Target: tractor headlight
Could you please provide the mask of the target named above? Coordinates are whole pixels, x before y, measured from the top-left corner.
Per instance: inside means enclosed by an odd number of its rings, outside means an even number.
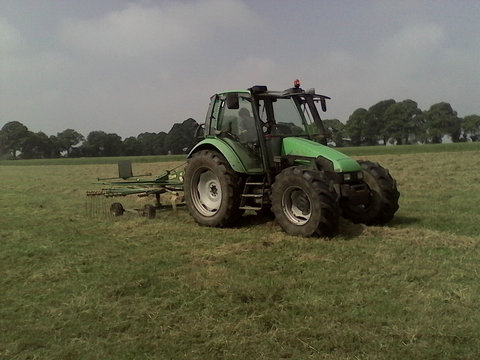
[[[361,171],[357,172],[351,173],[345,173],[343,174],[343,178],[344,182],[348,182],[362,180],[363,178],[363,172]]]

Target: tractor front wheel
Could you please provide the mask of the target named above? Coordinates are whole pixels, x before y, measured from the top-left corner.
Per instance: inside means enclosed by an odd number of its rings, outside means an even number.
[[[211,150],[201,150],[193,155],[188,161],[186,169],[184,187],[186,204],[190,213],[197,223],[207,226],[216,227],[230,226],[239,215],[240,193],[241,178],[235,172],[224,157],[218,152]]]
[[[358,161],[362,168],[364,181],[369,188],[370,192],[368,201],[364,204],[356,205],[351,204],[347,201],[342,203],[343,216],[355,223],[362,223],[368,225],[384,225],[392,219],[399,207],[398,200],[400,195],[397,189],[395,181],[388,171],[377,163],[369,161]]]
[[[285,232],[292,235],[303,236],[334,236],[338,229],[339,212],[335,192],[331,191],[327,180],[322,177],[321,174],[310,169],[302,167],[291,167],[282,171],[276,178],[272,188],[272,210],[275,215],[275,219]]]

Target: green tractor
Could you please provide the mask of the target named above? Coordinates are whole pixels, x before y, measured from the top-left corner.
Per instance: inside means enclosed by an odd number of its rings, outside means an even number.
[[[233,225],[246,210],[252,210],[260,214],[273,212],[276,221],[287,234],[305,236],[332,236],[337,233],[340,215],[356,223],[371,225],[383,225],[392,219],[398,208],[399,193],[395,181],[386,169],[372,161],[357,161],[327,146],[327,135],[317,108],[317,103],[325,112],[327,96],[316,94],[314,88],[304,92],[297,80],[292,88],[282,91],[269,91],[266,86],[254,86],[248,89],[223,92],[213,95],[199,141],[188,155],[184,186],[186,205],[196,222],[204,226],[224,227]]]

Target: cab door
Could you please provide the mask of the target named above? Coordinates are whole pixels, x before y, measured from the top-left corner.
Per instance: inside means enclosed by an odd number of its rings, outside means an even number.
[[[263,173],[263,169],[260,152],[260,148],[255,120],[252,109],[252,102],[249,93],[229,93],[218,96],[211,114],[217,114],[216,118],[211,122],[212,126],[210,130],[210,134],[214,134],[228,144],[238,156],[246,169],[248,173]]]

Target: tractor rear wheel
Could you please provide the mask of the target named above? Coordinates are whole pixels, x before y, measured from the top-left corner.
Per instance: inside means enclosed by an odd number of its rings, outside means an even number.
[[[272,210],[275,215],[275,219],[285,232],[292,235],[309,236],[331,236],[335,235],[338,229],[339,211],[336,195],[330,188],[327,180],[319,172],[303,167],[291,167],[282,171],[276,178],[272,188]]]
[[[384,225],[392,219],[399,207],[398,200],[400,195],[396,186],[396,182],[387,170],[375,162],[367,161],[358,161],[362,168],[364,181],[370,189],[370,194],[369,199],[366,204],[356,205],[351,204],[347,201],[342,204],[343,216],[355,223],[362,223],[368,225]]]
[[[207,226],[216,227],[222,227],[231,225],[239,216],[241,179],[221,154],[212,150],[201,150],[193,155],[188,161],[186,169],[184,187],[186,204],[190,213],[197,223]]]

